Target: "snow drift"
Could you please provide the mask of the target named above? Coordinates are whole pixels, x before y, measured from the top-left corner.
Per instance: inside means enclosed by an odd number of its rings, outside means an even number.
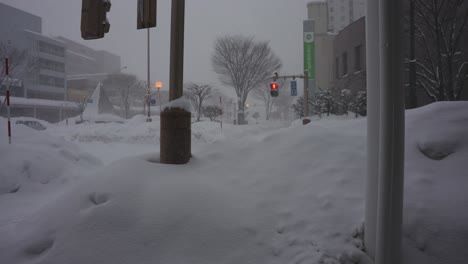
[[[0,220],[0,241],[0,263],[11,263],[211,263],[372,263],[363,251],[362,228],[364,209],[365,163],[365,120],[313,121],[310,125],[279,129],[267,132],[245,127],[245,136],[220,138],[212,143],[197,147],[190,163],[184,166],[159,165],[157,154],[127,158],[103,168],[53,199],[44,200],[37,208],[14,219]],[[468,242],[468,196],[465,191],[468,181],[468,119],[468,102],[454,103],[439,103],[408,112],[407,120],[404,242],[407,263],[463,263],[468,257],[465,247]],[[7,210],[19,205],[13,197],[20,197],[22,193],[12,193],[7,202],[0,203],[0,210]]]

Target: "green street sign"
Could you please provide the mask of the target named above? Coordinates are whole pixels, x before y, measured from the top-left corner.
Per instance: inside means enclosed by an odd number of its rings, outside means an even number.
[[[315,48],[314,33],[312,32],[305,32],[304,35],[304,69],[309,71],[308,72],[308,77],[310,80],[315,79]]]

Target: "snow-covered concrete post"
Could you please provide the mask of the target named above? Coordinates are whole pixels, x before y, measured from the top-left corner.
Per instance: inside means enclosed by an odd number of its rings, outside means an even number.
[[[402,263],[401,250],[403,205],[404,163],[405,111],[405,96],[402,76],[403,70],[402,47],[402,29],[401,25],[402,11],[402,0],[380,0],[379,8],[380,34],[380,86],[381,90],[380,137],[379,187],[377,221],[377,236],[375,264],[395,264]]]
[[[160,157],[160,162],[167,164],[184,164],[189,162],[191,155],[191,113],[187,108],[175,103],[170,107],[165,108],[161,114],[161,128]],[[172,0],[171,27],[170,73],[169,96],[171,101],[182,100],[183,92],[183,73],[184,51],[184,34],[185,12],[185,0]]]
[[[380,123],[380,68],[379,45],[379,0],[372,0],[367,2],[366,19],[366,39],[367,79],[367,169],[366,192],[365,229],[365,235],[364,240],[367,253],[373,260],[375,257],[377,214],[378,184],[379,152],[379,142],[380,134],[379,129]]]

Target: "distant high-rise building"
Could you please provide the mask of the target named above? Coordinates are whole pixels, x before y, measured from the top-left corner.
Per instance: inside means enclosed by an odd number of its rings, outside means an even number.
[[[328,21],[329,25],[328,29],[330,32],[337,33],[347,26],[361,17],[365,16],[366,4],[366,0],[328,0]]]
[[[315,85],[316,87],[315,92],[322,90],[328,90],[330,84],[333,80],[333,61],[334,57],[333,52],[333,44],[334,34],[329,32],[328,20],[328,10],[329,10],[327,2],[323,1],[324,2],[312,2],[308,3],[308,19],[314,21],[315,27],[314,31],[315,37]]]

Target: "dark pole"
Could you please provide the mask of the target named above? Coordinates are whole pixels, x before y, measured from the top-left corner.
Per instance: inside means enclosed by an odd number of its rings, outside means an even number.
[[[416,82],[416,72],[415,49],[415,22],[414,17],[415,13],[414,6],[414,0],[410,0],[410,51],[409,74],[409,85],[408,104],[407,108],[411,109],[417,107]]]
[[[184,54],[184,33],[185,11],[185,0],[172,0],[171,35],[170,63],[170,81],[169,86],[170,96],[169,100],[172,101],[182,97],[183,93],[183,70]]]
[[[160,150],[160,162],[166,164],[185,164],[189,162],[191,155],[191,113],[184,109],[177,107],[164,108],[161,114],[161,127]],[[169,101],[173,101],[182,97],[183,93],[184,41],[185,0],[172,0],[171,29],[170,71],[169,92]]]

